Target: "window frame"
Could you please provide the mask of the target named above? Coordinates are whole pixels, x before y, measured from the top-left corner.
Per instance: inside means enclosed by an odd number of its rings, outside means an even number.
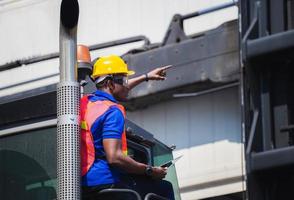
[[[42,128],[49,128],[55,126],[57,126],[57,120],[56,118],[54,119],[46,120],[38,122],[33,123],[29,123],[25,125],[17,126],[14,127],[1,130],[0,131],[0,137],[5,136],[17,134],[21,132],[31,131],[34,130]]]

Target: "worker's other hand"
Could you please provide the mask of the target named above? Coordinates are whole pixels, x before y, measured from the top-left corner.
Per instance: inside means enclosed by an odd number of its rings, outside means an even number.
[[[166,72],[170,67],[171,69],[172,65],[168,65],[166,66],[157,68],[147,73],[148,79],[151,80],[165,80],[166,78]]]
[[[152,176],[152,178],[157,179],[161,179],[165,178],[165,177],[167,173],[167,168],[157,167],[153,167]]]

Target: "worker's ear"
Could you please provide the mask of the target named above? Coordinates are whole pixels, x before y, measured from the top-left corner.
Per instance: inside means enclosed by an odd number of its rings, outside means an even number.
[[[112,80],[108,80],[107,82],[108,88],[109,88],[111,92],[113,92],[115,88],[115,84],[114,83]]]

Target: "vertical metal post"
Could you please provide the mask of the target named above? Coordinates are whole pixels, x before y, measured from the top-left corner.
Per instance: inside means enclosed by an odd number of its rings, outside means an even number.
[[[271,119],[272,121],[271,105],[270,92],[270,88],[269,83],[270,85],[270,80],[269,76],[270,76],[269,72],[261,72],[260,75],[260,80],[261,90],[260,94],[261,96],[261,100],[262,128],[262,137],[263,147],[263,151],[266,151],[272,149],[272,124]]]
[[[275,1],[277,0],[270,0],[270,7],[269,11],[270,11],[269,15],[270,19],[270,28],[271,34],[277,33],[285,31],[286,25],[286,14],[287,16],[286,9],[286,4],[285,0]]]
[[[259,21],[258,25],[259,35],[257,36],[262,37],[263,37],[267,35],[268,33],[268,4],[267,0],[259,0],[260,4],[260,9],[258,13],[258,23]]]
[[[62,0],[60,14],[60,82],[57,86],[57,200],[80,200],[80,141],[79,109],[80,89],[79,83],[77,81],[76,41],[77,27],[79,12],[79,6],[77,0]]]
[[[287,0],[287,30],[292,29],[294,29],[294,2],[293,0],[289,0],[288,2]]]

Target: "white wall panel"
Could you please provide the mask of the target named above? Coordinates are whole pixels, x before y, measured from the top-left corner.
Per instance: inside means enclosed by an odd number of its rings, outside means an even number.
[[[225,2],[231,1],[229,0],[132,0],[80,0],[80,13],[78,35],[78,39],[79,43],[91,44],[104,42],[136,35],[146,35],[153,42],[161,42],[172,17],[175,13],[185,14]],[[60,0],[19,0],[17,1],[5,1],[6,3],[0,3],[0,43],[6,47],[0,49],[1,60],[0,64],[22,58],[43,54],[50,53],[58,51],[59,17]],[[237,17],[236,8],[224,11],[220,14],[215,13],[208,15],[204,20],[196,19],[197,23],[188,23],[187,29],[194,26],[198,28],[191,30],[198,31],[205,30],[212,26]]]
[[[2,48],[0,48],[0,53],[1,57],[0,64],[4,64],[11,61],[22,58],[26,58],[38,55],[46,54],[58,51],[59,39],[58,40],[59,28],[59,15],[60,1],[52,0],[42,0],[44,1],[36,0],[21,0],[17,1],[13,1],[5,6],[0,6],[0,41]]]
[[[205,198],[210,196],[226,194],[232,192],[238,192],[243,190],[242,173],[242,154],[240,114],[238,92],[238,88],[236,87],[200,96],[187,98],[175,99],[150,106],[148,108],[132,112],[128,112],[128,118],[154,134],[166,144],[175,144],[177,148],[174,153],[174,156],[185,155],[176,165],[180,185],[183,199],[194,199]]]

